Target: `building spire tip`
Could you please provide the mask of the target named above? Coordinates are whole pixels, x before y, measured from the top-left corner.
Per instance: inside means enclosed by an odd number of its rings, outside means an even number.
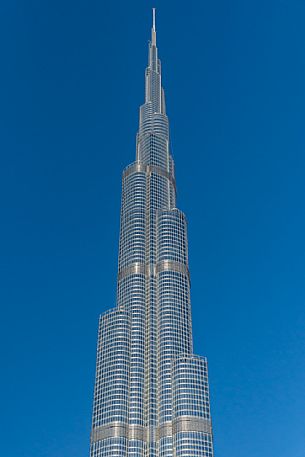
[[[156,24],[156,8],[152,8],[153,20],[153,31],[156,31],[156,26],[155,28]]]
[[[156,46],[156,8],[152,8],[152,17],[153,21],[152,26],[152,45]]]

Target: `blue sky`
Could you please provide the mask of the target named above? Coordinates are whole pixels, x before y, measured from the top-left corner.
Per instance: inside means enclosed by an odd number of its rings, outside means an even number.
[[[216,457],[304,457],[305,440],[305,310],[305,131],[304,127],[305,109],[305,4],[302,0],[160,1],[140,1],[52,0],[3,0],[0,6],[1,71],[0,76],[0,283],[2,372],[0,382],[2,416],[0,454],[9,457],[81,457],[88,454],[98,315],[115,304],[121,180],[122,168],[134,160],[139,105],[143,102],[144,80],[152,5],[157,7],[158,44],[162,63],[178,189],[178,205],[188,216],[195,352],[208,356]]]

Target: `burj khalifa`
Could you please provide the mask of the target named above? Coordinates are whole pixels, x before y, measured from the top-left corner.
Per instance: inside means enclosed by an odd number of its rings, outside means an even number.
[[[153,21],[149,46],[148,65],[145,72],[145,102],[140,108],[135,161],[123,170],[116,307],[100,315],[90,450],[90,457],[213,457],[213,444],[210,407],[207,360],[193,353],[190,290],[190,274],[188,264],[187,222],[184,213],[176,206],[176,185],[173,160],[169,144],[169,126],[156,39],[155,10],[153,10]]]

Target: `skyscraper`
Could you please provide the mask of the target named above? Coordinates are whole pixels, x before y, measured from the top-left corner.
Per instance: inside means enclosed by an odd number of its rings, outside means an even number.
[[[213,457],[213,451],[207,367],[206,359],[193,354],[188,257],[187,229],[185,216],[176,206],[176,190],[173,160],[169,148],[169,129],[161,78],[161,65],[156,44],[155,12],[153,9],[153,23],[149,48],[148,66],[145,73],[145,102],[140,108],[139,128],[136,144],[136,160],[123,171],[117,295],[117,306],[100,317],[90,453],[90,457]]]

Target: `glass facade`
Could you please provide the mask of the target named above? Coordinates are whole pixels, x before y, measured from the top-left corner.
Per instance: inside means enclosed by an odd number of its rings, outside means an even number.
[[[190,296],[190,276],[188,266],[187,224],[185,216],[176,206],[176,190],[173,160],[169,148],[169,130],[164,93],[161,82],[161,65],[156,44],[156,34],[154,20],[149,48],[148,66],[145,73],[145,102],[140,108],[139,130],[137,135],[136,160],[123,171],[117,293],[117,306],[100,317],[90,452],[91,457],[213,457],[213,450],[207,366],[207,359],[193,354]]]

